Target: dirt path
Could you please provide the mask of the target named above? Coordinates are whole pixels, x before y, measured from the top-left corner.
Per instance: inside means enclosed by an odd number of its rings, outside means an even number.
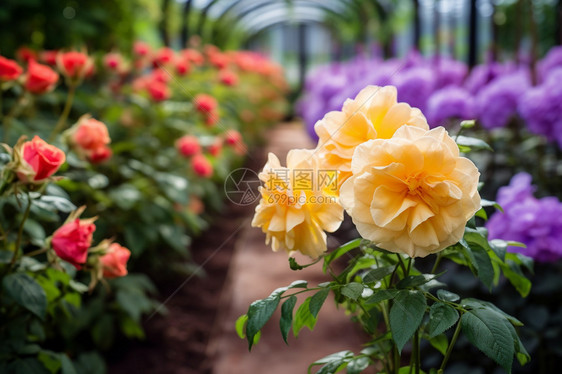
[[[297,272],[290,270],[286,253],[275,253],[264,243],[265,237],[261,230],[252,227],[246,221],[246,226],[236,244],[225,286],[222,293],[218,318],[207,351],[207,355],[213,374],[266,373],[270,374],[305,373],[310,363],[329,354],[348,349],[358,351],[362,340],[359,333],[342,310],[338,310],[329,296],[319,315],[314,333],[304,328],[296,340],[290,335],[288,347],[282,340],[278,325],[279,317],[279,309],[263,329],[260,343],[253,348],[251,354],[247,348],[247,342],[238,338],[234,328],[234,321],[246,311],[252,301],[266,297],[275,289],[289,284],[295,280],[303,279],[314,285],[329,279],[321,272],[321,264]],[[281,126],[271,131],[268,137],[270,142],[267,151],[275,153],[284,165],[286,152],[293,148],[312,148],[313,146],[301,126],[294,124]],[[311,262],[305,257],[298,257],[297,262],[302,263]]]

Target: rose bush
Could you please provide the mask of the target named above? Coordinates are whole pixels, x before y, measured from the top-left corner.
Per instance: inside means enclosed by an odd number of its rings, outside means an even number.
[[[396,102],[396,88],[367,87],[355,99],[346,101],[342,112],[331,112],[316,124],[316,128],[320,139],[316,150],[291,150],[288,157],[288,168],[281,167],[277,158],[272,154],[260,175],[262,199],[256,209],[253,225],[261,227],[274,250],[283,249],[291,255],[298,250],[316,261],[302,266],[290,257],[290,269],[299,270],[323,260],[323,271],[331,276],[331,281],[315,285],[299,280],[277,289],[264,299],[253,302],[235,324],[240,338],[247,338],[250,350],[258,341],[263,327],[281,303],[280,331],[285,342],[291,329],[296,338],[304,327],[314,329],[323,304],[330,294],[364,330],[370,338],[360,352],[342,351],[316,361],[308,367],[322,366],[317,373],[333,373],[346,369],[348,373],[359,373],[371,366],[384,373],[443,373],[460,335],[510,373],[515,359],[523,366],[531,359],[515,329],[523,324],[488,301],[462,296],[445,289],[449,285],[440,281],[446,272],[443,260],[469,268],[489,291],[498,284],[503,274],[523,297],[529,294],[530,281],[523,275],[523,267],[532,272],[532,260],[524,255],[505,252],[508,245],[521,245],[500,239],[489,241],[486,229],[476,226],[476,217],[487,219],[483,207],[496,204],[480,198],[478,187],[480,173],[472,161],[460,154],[459,149],[469,153],[468,143],[475,148],[488,146],[480,140],[464,137],[458,146],[442,126],[430,130],[421,111]],[[317,161],[336,159],[336,163],[328,164],[345,182],[334,181],[336,199],[328,200],[329,208],[317,203],[298,200],[299,195],[307,197],[319,188],[307,183],[318,179],[295,177],[312,169]],[[361,237],[326,253],[326,233],[337,229],[342,219],[342,205],[351,217]],[[421,349],[424,339],[443,357],[428,364],[422,361]],[[297,294],[311,293],[297,308]],[[474,122],[463,122],[460,129],[472,127]],[[418,257],[433,259],[431,264]]]

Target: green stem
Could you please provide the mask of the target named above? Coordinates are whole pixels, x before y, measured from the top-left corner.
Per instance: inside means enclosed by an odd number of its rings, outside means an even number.
[[[66,102],[62,113],[49,137],[48,142],[51,143],[55,140],[56,135],[62,131],[65,125],[71,109],[75,93],[76,85],[74,84],[70,84]]]
[[[395,374],[397,374],[399,373],[400,365],[400,355],[396,346],[397,345],[393,345],[393,350],[394,364],[393,366],[394,370],[393,370]]]
[[[455,330],[451,341],[447,349],[446,353],[439,370],[438,369],[438,374],[442,374],[446,365],[448,361],[454,346],[460,334],[461,329],[461,325],[460,321],[459,321]]]
[[[441,261],[442,257],[442,252],[439,252],[437,255],[437,257],[433,267],[431,271],[431,274],[435,274],[436,271]]]
[[[48,251],[48,248],[42,248],[25,254],[24,255],[28,257],[32,257],[40,254],[45,253]]]
[[[420,374],[420,368],[421,364],[420,355],[420,349],[419,328],[415,333],[414,337],[413,346],[414,361],[415,369],[415,374]]]
[[[27,219],[29,215],[32,203],[29,195],[27,195],[27,197],[28,203],[21,222],[19,226],[17,238],[13,256],[10,264],[10,268],[13,268],[17,260],[20,249],[23,233],[24,224]]]
[[[404,275],[405,278],[407,275],[406,267],[404,263],[400,254],[397,254],[397,255],[399,262],[401,268],[402,268]]]
[[[406,276],[409,276],[413,259],[410,257],[408,260],[408,262],[406,272]]]

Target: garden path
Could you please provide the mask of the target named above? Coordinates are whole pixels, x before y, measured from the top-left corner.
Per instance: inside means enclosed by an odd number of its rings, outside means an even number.
[[[220,306],[207,350],[208,364],[214,374],[266,373],[271,374],[305,373],[310,363],[329,354],[349,349],[359,352],[361,345],[361,333],[349,320],[342,309],[337,309],[329,296],[320,312],[314,332],[303,328],[297,340],[290,333],[287,346],[283,341],[278,327],[280,314],[279,309],[263,329],[260,342],[249,353],[246,340],[238,338],[234,326],[236,319],[245,312],[252,301],[266,297],[275,289],[289,284],[295,280],[303,279],[314,285],[329,279],[322,273],[320,264],[298,271],[290,270],[286,253],[272,252],[270,247],[265,245],[265,236],[260,229],[250,227],[250,217],[244,224],[243,232],[238,236],[225,285],[222,292]],[[284,165],[286,153],[293,148],[312,148],[314,147],[300,123],[279,125],[268,133],[269,143],[265,151],[275,153]],[[297,262],[303,264],[310,262],[309,258],[297,256]],[[304,300],[300,298],[297,306]]]

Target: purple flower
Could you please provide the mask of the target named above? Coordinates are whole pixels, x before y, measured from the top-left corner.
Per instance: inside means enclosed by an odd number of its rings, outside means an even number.
[[[476,94],[484,87],[495,79],[503,74],[505,67],[497,63],[486,63],[488,64],[478,65],[472,69],[463,86],[471,93]]]
[[[538,70],[541,81],[545,81],[552,70],[558,68],[562,67],[562,46],[551,48],[548,53],[538,64]]]
[[[427,108],[425,114],[431,127],[442,126],[447,119],[455,118],[460,119],[470,119],[473,115],[473,98],[468,92],[462,88],[451,86],[435,91],[430,97],[427,103]]]
[[[506,126],[511,118],[517,113],[517,105],[520,97],[527,91],[530,86],[530,82],[527,71],[517,71],[516,73],[508,74],[495,79],[494,81],[480,90],[476,96],[475,109],[476,114],[482,124],[485,128],[490,129]]]
[[[506,240],[512,240],[524,243],[527,248],[513,247],[507,247],[510,252],[518,252],[531,257],[540,262],[554,261],[562,257],[562,204],[556,197],[547,197],[537,200],[533,195],[534,188],[531,184],[531,176],[525,173],[520,173],[513,177],[509,185],[500,189],[498,195],[498,203],[503,206],[504,212],[496,212],[487,223],[490,239],[500,238]]]
[[[431,68],[425,67],[414,67],[400,73],[393,77],[393,84],[397,87],[398,95],[398,101],[407,103],[414,107],[418,108],[424,112],[426,107],[426,103],[428,98],[433,92],[435,88],[435,75]]]
[[[436,84],[437,88],[441,88],[449,86],[460,86],[466,77],[468,70],[467,66],[462,62],[454,60],[447,58],[442,58],[439,60],[439,64],[437,68],[437,82]]]

